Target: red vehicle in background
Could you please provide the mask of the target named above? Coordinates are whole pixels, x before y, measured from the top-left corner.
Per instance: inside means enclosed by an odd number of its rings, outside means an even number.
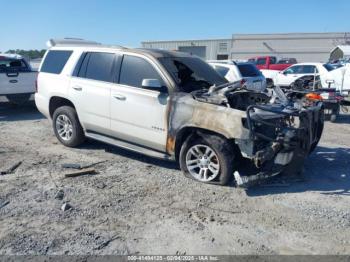
[[[258,69],[273,70],[281,71],[287,68],[292,65],[297,63],[297,60],[294,58],[284,58],[277,61],[277,58],[273,56],[262,56],[258,57],[255,57],[248,59],[249,62],[254,63],[257,67]]]

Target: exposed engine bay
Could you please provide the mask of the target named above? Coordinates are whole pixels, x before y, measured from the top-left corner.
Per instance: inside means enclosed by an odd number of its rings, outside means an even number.
[[[292,170],[296,170],[296,164],[302,164],[305,157],[312,152],[319,142],[323,129],[323,107],[321,102],[308,100],[305,96],[300,96],[296,95],[287,97],[281,89],[277,87],[264,93],[247,90],[239,85],[241,84],[236,82],[217,86],[213,86],[206,90],[201,90],[192,92],[194,99],[201,102],[214,104],[246,112],[246,118],[242,118],[242,123],[243,127],[249,130],[249,139],[244,139],[236,138],[235,142],[239,148],[242,155],[245,159],[250,159],[255,168],[254,177],[247,176],[245,182],[252,180],[256,180],[278,174],[289,165],[293,166]],[[236,178],[242,183],[245,181],[235,175]]]

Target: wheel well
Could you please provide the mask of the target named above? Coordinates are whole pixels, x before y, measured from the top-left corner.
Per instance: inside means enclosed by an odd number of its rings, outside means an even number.
[[[183,128],[177,133],[175,143],[175,157],[178,161],[180,152],[182,145],[186,139],[190,136],[198,137],[202,137],[204,135],[213,135],[221,137],[221,138],[229,140],[233,147],[235,146],[233,138],[228,139],[228,138],[221,134],[210,130],[194,127],[187,127]]]
[[[67,99],[60,97],[55,96],[50,99],[49,106],[49,111],[51,119],[56,109],[62,106],[70,106],[74,108],[75,108],[74,104],[70,101]]]

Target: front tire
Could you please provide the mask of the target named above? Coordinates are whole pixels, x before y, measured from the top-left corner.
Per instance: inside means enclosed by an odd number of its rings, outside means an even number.
[[[85,141],[85,136],[84,131],[81,125],[76,112],[75,109],[69,106],[63,106],[56,109],[53,115],[53,128],[56,136],[59,141],[64,145],[68,147],[77,147]]]
[[[232,180],[234,168],[233,164],[234,160],[234,156],[233,149],[226,139],[220,137],[215,135],[205,135],[202,137],[189,137],[182,146],[179,157],[180,167],[186,177],[193,179],[200,182],[221,185],[227,185]]]

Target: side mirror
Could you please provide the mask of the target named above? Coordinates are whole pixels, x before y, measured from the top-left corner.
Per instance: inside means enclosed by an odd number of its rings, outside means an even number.
[[[142,88],[148,89],[151,90],[159,91],[161,93],[168,93],[168,89],[167,87],[162,85],[160,81],[157,79],[143,79],[142,84]]]
[[[162,86],[159,80],[157,79],[143,79],[142,83],[142,87],[144,88],[153,89],[157,89],[159,90]]]
[[[162,92],[160,93],[168,93],[168,91],[167,87],[162,85],[160,81],[157,79],[143,79],[142,82],[142,87],[146,89]]]

